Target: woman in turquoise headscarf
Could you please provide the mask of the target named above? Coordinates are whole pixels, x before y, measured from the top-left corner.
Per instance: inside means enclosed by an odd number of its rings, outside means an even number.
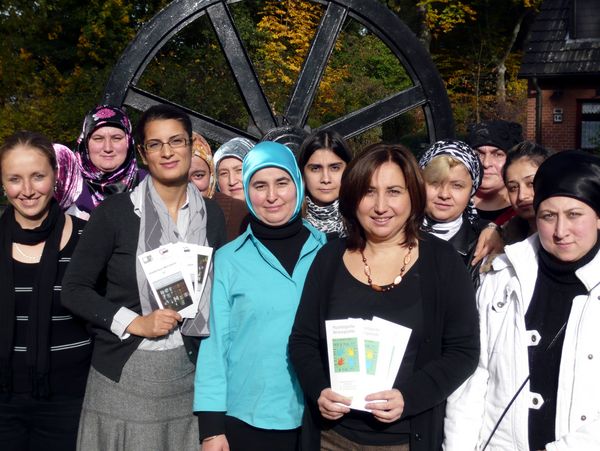
[[[284,145],[266,141],[254,147],[244,159],[242,171],[245,199],[251,214],[250,224],[245,233],[219,250],[216,255],[210,318],[210,336],[201,342],[195,386],[194,410],[198,414],[203,451],[278,449],[296,451],[303,409],[303,395],[288,357],[287,344],[307,272],[317,252],[326,241],[325,235],[303,220],[300,213],[304,196],[301,173],[291,151]]]

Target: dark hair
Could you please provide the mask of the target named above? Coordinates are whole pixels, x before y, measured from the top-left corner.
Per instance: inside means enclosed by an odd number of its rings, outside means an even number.
[[[346,163],[349,163],[352,158],[352,153],[347,143],[341,135],[334,131],[329,131],[325,130],[316,132],[308,136],[303,142],[300,148],[297,159],[299,167],[302,173],[308,161],[314,152],[320,149],[326,149],[330,150]]]
[[[388,161],[395,164],[402,170],[411,202],[411,212],[405,226],[405,240],[403,244],[415,244],[420,237],[419,232],[423,221],[426,202],[425,187],[421,172],[414,156],[407,148],[399,144],[389,144],[377,143],[369,146],[353,159],[344,173],[341,180],[339,209],[344,219],[348,231],[347,246],[349,250],[359,250],[364,249],[366,242],[364,231],[358,220],[356,212],[360,203],[370,187],[372,177],[376,170]]]
[[[531,141],[524,141],[514,146],[508,151],[506,160],[502,170],[502,174],[505,185],[507,181],[506,177],[507,169],[510,165],[523,158],[530,160],[535,166],[539,167],[552,153],[551,151]]]
[[[33,148],[40,151],[47,159],[54,171],[57,171],[57,161],[55,152],[52,144],[50,140],[40,133],[29,131],[19,131],[6,138],[0,147],[0,169],[4,157],[7,152],[19,146]]]
[[[143,113],[138,122],[136,128],[136,139],[139,144],[142,151],[145,140],[145,126],[150,122],[157,120],[168,120],[170,119],[178,121],[183,125],[191,144],[192,136],[192,124],[188,115],[180,109],[171,105],[159,104],[151,107]]]

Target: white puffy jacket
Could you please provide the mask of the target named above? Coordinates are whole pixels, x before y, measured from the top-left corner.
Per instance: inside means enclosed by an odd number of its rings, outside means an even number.
[[[539,240],[536,234],[526,240],[506,247],[505,253],[493,261],[492,270],[484,276],[478,295],[478,304],[481,326],[481,354],[477,370],[448,400],[446,413],[444,451],[472,451],[481,449],[508,403],[528,376],[528,346],[540,342],[536,332],[526,330],[524,317],[533,294],[538,269],[537,254]],[[567,324],[560,365],[555,426],[556,440],[546,445],[546,451],[600,451],[600,251],[592,261],[578,270],[576,274],[588,291],[587,295],[575,297]],[[529,451],[528,438],[528,413],[530,408],[540,407],[543,399],[530,391],[528,382],[500,424],[486,451]]]

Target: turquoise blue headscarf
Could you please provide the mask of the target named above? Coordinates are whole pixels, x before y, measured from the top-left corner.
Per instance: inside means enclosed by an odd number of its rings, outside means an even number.
[[[289,173],[296,187],[296,204],[294,212],[290,220],[292,220],[300,213],[304,197],[304,188],[302,180],[302,175],[292,151],[286,146],[279,143],[268,141],[263,141],[254,146],[250,152],[244,157],[242,171],[242,177],[246,203],[252,215],[257,216],[250,201],[249,194],[249,187],[252,176],[259,170],[269,167],[274,167],[279,168]]]

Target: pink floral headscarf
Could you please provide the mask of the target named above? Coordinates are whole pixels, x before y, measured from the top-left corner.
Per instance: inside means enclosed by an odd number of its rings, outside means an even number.
[[[55,152],[57,164],[57,175],[55,195],[54,196],[58,202],[61,209],[65,210],[69,208],[81,194],[83,182],[83,178],[78,160],[74,152],[70,149],[62,144],[54,143],[53,146]]]
[[[76,155],[82,172],[83,178],[86,183],[90,196],[81,196],[76,203],[79,208],[89,212],[99,204],[107,195],[131,190],[138,183],[138,168],[135,156],[135,149],[131,123],[125,111],[118,107],[106,105],[98,105],[86,114],[83,125],[82,131],[77,141]],[[88,139],[93,132],[102,126],[110,126],[120,128],[125,132],[128,142],[128,151],[124,163],[114,171],[107,173],[96,167],[89,158]]]

